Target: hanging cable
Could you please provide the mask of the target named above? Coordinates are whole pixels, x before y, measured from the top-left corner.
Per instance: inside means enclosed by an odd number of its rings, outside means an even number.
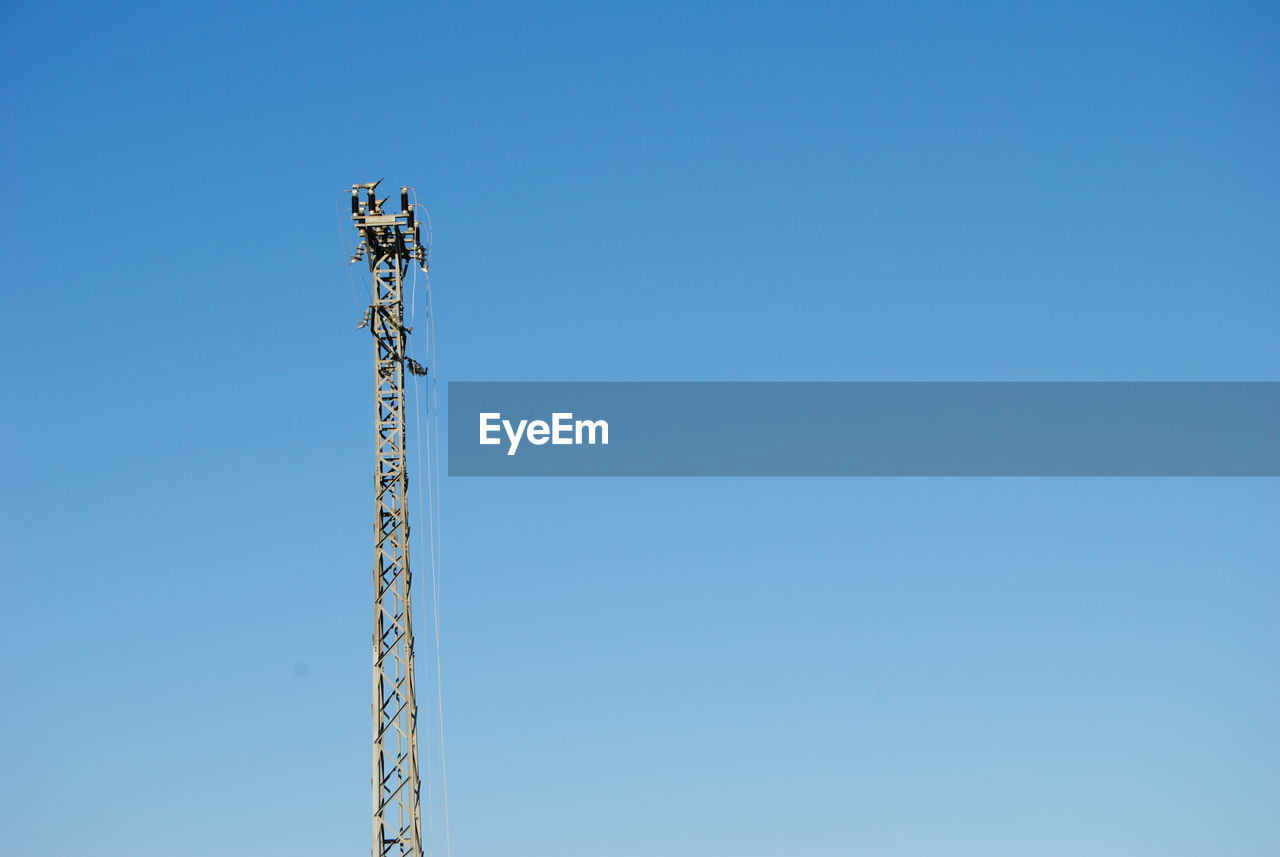
[[[424,396],[423,379],[417,375],[413,378],[418,498],[419,547],[425,534],[432,595],[432,634],[429,639],[434,651],[434,678],[432,690],[435,697],[434,730],[429,730],[428,745],[433,744],[439,768],[441,813],[445,856],[451,857],[451,843],[444,725],[441,611],[442,589],[442,533],[440,467],[440,427],[435,312],[428,265],[421,268],[425,292],[426,340],[425,347],[415,341],[411,345],[429,369],[425,380],[431,400],[423,403]],[[427,751],[428,836],[436,836],[432,795],[431,746]],[[417,202],[416,189],[412,189],[415,212],[421,212],[427,227],[426,245],[428,256],[433,235],[429,212]],[[415,268],[410,286],[410,328],[416,325],[416,299],[419,272]],[[422,450],[422,432],[427,432],[427,450],[424,458]],[[426,423],[422,421],[421,408],[425,404],[427,413]],[[427,485],[425,503],[422,486]]]
[[[342,257],[342,261],[351,290],[352,296],[357,312],[363,311],[359,301],[356,280],[352,269],[353,265],[354,246],[349,243],[347,238],[350,222],[349,209],[343,207],[344,200],[349,200],[351,191],[347,190],[338,191],[337,202],[335,208],[335,217],[338,230],[338,244]],[[362,279],[361,285],[366,295],[365,305],[372,304],[372,294],[368,283]]]
[[[413,375],[414,416],[415,472],[415,480],[417,489],[418,533],[418,556],[426,554],[432,582],[437,576],[434,565],[434,538],[424,523],[424,505],[423,484],[430,481],[423,476],[422,438],[423,426],[421,415],[422,385],[421,376]],[[427,828],[426,833],[429,840],[434,834],[432,787],[432,742],[429,728],[425,751]],[[415,270],[413,282],[415,288],[417,278]],[[427,540],[427,545],[423,544],[424,536]]]
[[[427,381],[430,387],[432,399],[429,409],[431,450],[428,454],[428,475],[432,482],[432,510],[435,525],[431,528],[435,550],[433,569],[434,609],[433,624],[436,664],[435,677],[436,681],[435,690],[437,709],[438,756],[441,775],[441,795],[446,857],[451,857],[451,833],[450,829],[443,701],[443,680],[440,607],[441,603],[442,558],[441,495],[440,486],[440,420],[438,386],[438,360],[436,342],[435,311],[429,270],[423,269],[427,303],[426,309],[429,329],[428,358],[432,371]]]

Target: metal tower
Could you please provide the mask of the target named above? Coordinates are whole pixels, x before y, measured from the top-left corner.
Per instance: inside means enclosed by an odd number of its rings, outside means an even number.
[[[374,338],[375,470],[373,681],[373,731],[372,784],[373,792],[372,857],[422,857],[413,633],[411,614],[411,585],[405,407],[405,371],[421,375],[428,371],[406,354],[410,329],[405,326],[402,285],[411,264],[426,266],[427,260],[414,208],[408,201],[408,188],[401,188],[399,213],[384,213],[385,200],[376,197],[378,182],[352,186],[352,219],[361,240],[351,261],[367,260],[372,279],[372,302],[361,325],[369,327]]]

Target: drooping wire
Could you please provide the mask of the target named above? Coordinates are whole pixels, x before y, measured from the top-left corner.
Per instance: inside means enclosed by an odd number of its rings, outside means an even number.
[[[335,207],[335,218],[338,231],[338,244],[342,257],[342,261],[351,290],[353,301],[358,313],[364,312],[359,302],[357,285],[353,270],[352,257],[356,247],[348,240],[350,221],[344,215],[343,202],[350,199],[350,190],[338,191],[337,201]],[[366,306],[374,302],[368,281],[361,279],[361,285],[367,297]]]
[[[429,257],[433,241],[433,230],[429,210],[424,206],[419,203],[415,188],[409,188],[412,197],[412,201],[415,211],[420,211],[425,219],[427,230],[427,237],[424,243],[427,257]]]
[[[423,482],[427,481],[429,486],[429,467],[427,480],[423,478],[422,463],[421,377],[411,372],[414,410],[413,432],[414,438],[416,471],[414,475],[417,491],[417,548],[414,553],[420,557],[425,551],[431,572],[431,580],[435,579],[433,537],[424,525]],[[425,746],[426,826],[425,834],[429,841],[434,832],[433,776],[431,764],[433,741],[428,727],[428,739]],[[418,269],[415,265],[410,283],[410,315],[408,328],[412,331],[415,322]],[[423,546],[423,535],[427,535],[427,547]]]
[[[429,328],[429,355],[431,374],[428,382],[432,394],[430,432],[429,473],[432,483],[434,524],[432,530],[435,546],[435,560],[433,564],[434,611],[433,622],[436,664],[435,677],[435,690],[437,709],[438,756],[441,775],[441,794],[446,853],[447,857],[451,857],[451,834],[449,812],[443,695],[443,681],[440,607],[441,603],[441,582],[443,577],[440,472],[440,417],[438,387],[438,358],[437,354],[434,304],[429,272],[424,272]]]
[[[422,424],[420,407],[423,397],[423,378],[414,375],[414,385],[417,462],[419,545],[425,530],[432,587],[432,646],[434,650],[434,680],[432,689],[435,697],[434,735],[428,737],[427,765],[428,795],[428,830],[434,839],[433,806],[431,783],[433,776],[430,768],[431,744],[435,744],[436,756],[439,765],[441,813],[446,857],[451,857],[451,845],[443,705],[441,609],[442,545],[440,471],[438,370],[434,306],[429,271],[424,266],[422,270],[425,290],[427,334],[426,352],[418,355],[429,370],[425,383],[430,391],[431,401],[427,403],[427,423]],[[418,203],[415,189],[413,193],[415,210],[424,214],[427,227],[427,239],[424,243],[429,255],[432,233],[429,212]],[[410,309],[410,328],[414,327],[416,316],[417,269],[411,284]],[[425,429],[428,436],[425,460],[422,452],[422,433]],[[425,503],[422,488],[424,481],[427,487]],[[424,460],[426,467],[425,479],[422,470]]]

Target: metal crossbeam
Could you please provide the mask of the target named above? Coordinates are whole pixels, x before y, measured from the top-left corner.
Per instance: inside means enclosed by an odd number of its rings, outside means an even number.
[[[426,266],[426,248],[422,245],[414,206],[409,203],[407,188],[401,188],[401,212],[385,214],[375,183],[352,186],[352,217],[361,241],[351,261],[367,260],[372,279],[373,301],[361,326],[369,326],[374,340],[375,462],[373,685],[373,794],[372,857],[422,857],[412,614],[405,409],[405,370],[421,375],[428,371],[406,355],[410,330],[404,325],[403,282],[412,262]]]

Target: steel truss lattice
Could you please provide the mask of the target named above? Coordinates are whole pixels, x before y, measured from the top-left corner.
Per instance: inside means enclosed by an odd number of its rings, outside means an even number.
[[[352,186],[352,218],[361,240],[351,262],[367,259],[372,281],[372,302],[361,325],[370,327],[374,341],[375,471],[373,681],[373,734],[372,779],[373,792],[372,857],[423,857],[421,825],[412,615],[405,401],[405,371],[424,375],[427,370],[407,355],[409,328],[404,325],[403,282],[411,264],[426,266],[426,249],[422,244],[414,206],[409,203],[407,188],[401,188],[401,212],[387,214],[376,194],[378,182]]]

